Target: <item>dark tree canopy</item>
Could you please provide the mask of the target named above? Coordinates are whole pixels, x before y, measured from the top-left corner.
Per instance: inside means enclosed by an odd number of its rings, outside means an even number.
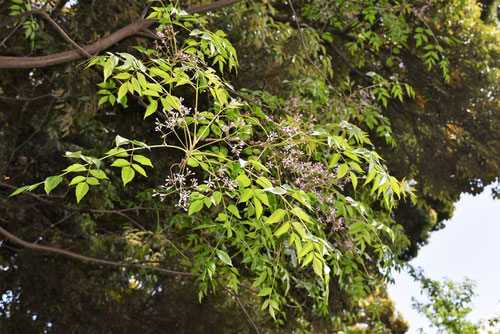
[[[195,333],[296,332],[402,333],[409,329],[385,291],[392,270],[416,256],[433,231],[443,228],[462,192],[477,194],[492,184],[498,197],[500,134],[500,43],[498,1],[428,0],[181,1],[0,0],[0,178],[0,292],[0,332],[96,333],[155,332]]]

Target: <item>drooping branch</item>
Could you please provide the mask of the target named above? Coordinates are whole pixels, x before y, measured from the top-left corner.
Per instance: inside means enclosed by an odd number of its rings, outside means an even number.
[[[48,246],[41,245],[34,243],[28,242],[12,234],[0,226],[0,234],[4,236],[14,242],[26,248],[38,250],[63,255],[75,259],[82,261],[98,264],[117,267],[133,268],[146,269],[164,273],[182,276],[198,276],[190,272],[183,272],[177,271],[156,267],[148,266],[137,263],[122,263],[94,258],[86,256],[65,250]]]
[[[37,68],[50,66],[69,62],[83,58],[82,52],[89,54],[95,54],[105,50],[122,40],[135,35],[144,35],[146,30],[157,21],[153,19],[146,19],[141,17],[134,22],[122,28],[108,36],[88,46],[81,47],[82,51],[75,50],[67,51],[46,56],[32,57],[12,57],[4,56],[0,57],[0,68]],[[191,14],[200,14],[219,9],[241,1],[242,0],[220,0],[215,2],[188,9],[187,12]]]
[[[177,271],[163,268],[150,266],[139,263],[123,263],[107,260],[97,259],[62,249],[48,246],[40,245],[39,244],[26,241],[12,234],[0,226],[0,234],[15,243],[26,248],[52,253],[58,254],[78,260],[91,263],[109,266],[125,268],[133,268],[144,269],[172,275],[191,277],[198,277],[202,275],[198,273]],[[257,293],[258,291],[247,285],[240,283],[239,286],[253,293]],[[227,277],[222,275],[216,275],[216,274],[211,277],[218,278],[227,279]],[[0,217],[0,221],[8,222],[8,221]]]
[[[260,331],[253,320],[239,297],[239,296],[232,292],[228,289],[224,287],[224,290],[229,294],[236,300],[244,314],[247,318],[251,324],[257,334],[258,334],[262,333]]]

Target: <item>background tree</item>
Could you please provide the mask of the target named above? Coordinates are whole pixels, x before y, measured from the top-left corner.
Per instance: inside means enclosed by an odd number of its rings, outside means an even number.
[[[26,1],[1,2],[0,91],[2,121],[0,146],[2,185],[2,281],[1,328],[10,331],[126,332],[132,329],[160,332],[168,328],[180,332],[234,331],[258,330],[331,332],[363,322],[380,331],[405,327],[374,306],[387,306],[384,284],[399,253],[404,260],[414,256],[431,231],[442,227],[461,191],[478,192],[498,178],[498,101],[498,32],[493,4],[468,1],[419,1],[399,3],[384,1],[223,1],[209,2],[181,1],[174,4],[192,14],[204,14],[200,20],[179,11],[165,12],[160,2]],[[170,195],[170,191],[184,194],[172,177],[182,175],[213,190],[195,189],[190,198]],[[218,193],[211,185],[216,176],[210,166],[217,164],[230,171]],[[411,193],[413,185],[418,200],[402,202],[391,212],[399,196]],[[373,149],[381,152],[391,173],[404,183],[391,178]],[[6,199],[18,186],[41,185],[18,190],[19,196]],[[75,165],[58,177],[70,158]],[[187,109],[203,118],[189,119]],[[181,174],[188,165],[194,174]],[[362,311],[362,301],[373,301]]]

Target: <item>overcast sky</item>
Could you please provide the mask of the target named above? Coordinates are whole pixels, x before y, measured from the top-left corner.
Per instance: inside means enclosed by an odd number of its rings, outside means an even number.
[[[443,230],[432,233],[429,243],[421,249],[418,256],[410,263],[415,267],[419,266],[423,268],[426,276],[435,280],[447,277],[454,281],[462,281],[465,276],[476,281],[476,297],[474,301],[474,309],[469,319],[476,320],[492,317],[496,312],[500,312],[500,200],[493,200],[491,196],[491,190],[487,189],[482,194],[475,197],[470,195],[462,195],[460,201],[456,203],[455,214]],[[396,284],[389,287],[389,294],[396,303],[396,307],[410,324],[410,334],[418,333],[417,329],[423,327],[426,333],[432,334],[436,332],[427,327],[428,321],[411,308],[411,297],[419,297],[420,286],[416,283],[406,274],[399,274],[395,276]]]

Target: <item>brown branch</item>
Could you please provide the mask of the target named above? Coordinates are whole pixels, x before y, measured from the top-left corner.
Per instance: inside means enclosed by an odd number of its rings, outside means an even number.
[[[3,46],[8,39],[19,29],[26,20],[28,18],[24,17],[12,30],[0,43],[0,46]]]
[[[34,14],[42,16],[45,19],[54,27],[65,40],[71,44],[83,55],[89,58],[92,56],[80,46],[68,36],[60,26],[44,11],[42,10],[32,10],[31,12]]]
[[[75,212],[73,212],[59,220],[58,222],[54,223],[53,223],[46,229],[41,233],[34,243],[37,244],[39,240],[41,240],[44,235],[51,229],[56,226],[62,223],[67,220],[74,215],[75,215]]]
[[[183,272],[166,269],[162,268],[147,266],[136,263],[122,263],[94,258],[75,253],[65,250],[48,246],[40,245],[35,243],[31,243],[19,238],[6,230],[0,226],[0,234],[1,234],[12,241],[26,248],[32,249],[59,254],[82,261],[87,262],[110,266],[118,267],[133,268],[146,269],[164,273],[182,276],[195,276],[197,275],[190,272]]]
[[[200,14],[220,9],[224,7],[226,7],[241,1],[243,0],[220,0],[212,3],[205,4],[200,6],[196,7],[186,10],[189,14],[196,14],[194,13]]]
[[[0,57],[0,68],[37,68],[50,66],[65,63],[76,60],[81,59],[82,55],[76,50],[72,50],[46,56],[30,57],[10,57],[6,56]],[[149,19],[139,18],[138,20],[116,31],[110,35],[90,45],[80,48],[88,54],[96,54],[107,49],[116,43],[126,38],[137,35],[143,35],[145,30],[158,21],[154,19]],[[188,9],[187,12],[191,14],[200,14],[219,9],[241,1],[242,0],[220,0],[215,2]]]
[[[258,334],[262,333],[260,331],[251,317],[243,304],[238,296],[225,287],[224,288],[237,302],[245,315],[255,330],[256,333]]]
[[[40,99],[51,96],[53,96],[52,93],[47,93],[49,94],[44,94],[39,96],[31,97],[20,97],[16,98],[5,96],[1,96],[0,94],[0,99],[14,101],[32,101]]]
[[[30,141],[42,128],[49,115],[49,113],[53,104],[53,100],[51,100],[48,107],[43,119],[40,121],[38,127],[34,129],[34,130],[30,135],[29,137],[24,140],[21,144],[14,148],[9,157],[7,165],[10,165],[17,151],[20,149]]]
[[[0,234],[14,242],[26,248],[49,252],[58,254],[86,262],[99,264],[117,267],[146,269],[163,273],[182,276],[197,277],[202,275],[198,273],[186,272],[177,271],[163,268],[148,266],[138,263],[122,263],[94,258],[57,248],[41,245],[34,243],[28,242],[12,234],[0,226]],[[258,291],[246,285],[240,283],[239,286],[248,290],[253,293],[257,293]],[[224,275],[214,275],[211,277],[227,279]],[[7,223],[7,220],[0,217],[0,220]],[[1,247],[5,246],[3,243]]]
[[[293,6],[292,1],[289,1],[289,4],[294,16],[294,19],[299,33],[306,57],[317,73],[325,80],[327,84],[333,87],[332,83],[330,81],[325,74],[322,73],[312,60],[309,55],[309,54],[305,41],[301,26],[298,20],[298,17]]]

